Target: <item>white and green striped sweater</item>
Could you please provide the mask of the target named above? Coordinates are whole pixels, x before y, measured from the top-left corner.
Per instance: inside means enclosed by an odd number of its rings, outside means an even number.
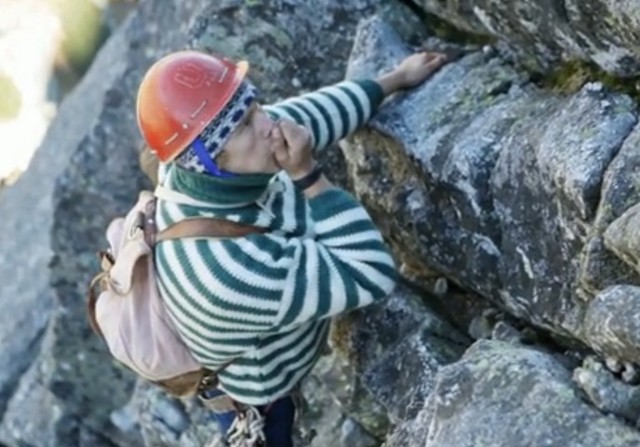
[[[225,179],[194,173],[170,164],[163,185],[207,205],[188,205],[160,200],[157,215],[159,230],[185,218],[197,216],[215,216],[269,228],[269,232],[228,240],[190,238],[159,243],[155,252],[160,291],[185,341],[197,359],[207,368],[216,369],[231,359],[239,358],[220,374],[221,388],[236,400],[253,405],[266,404],[285,394],[312,369],[326,341],[330,316],[366,305],[386,296],[394,287],[396,271],[391,257],[366,211],[347,193],[335,187],[309,200],[294,188],[285,172],[274,175],[246,175]],[[364,123],[383,99],[382,89],[373,80],[345,82],[264,108],[272,117],[286,117],[306,126],[312,131],[315,149],[320,149],[342,138]]]

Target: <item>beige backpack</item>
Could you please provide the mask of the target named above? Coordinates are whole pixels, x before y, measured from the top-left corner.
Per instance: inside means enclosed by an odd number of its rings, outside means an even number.
[[[114,219],[107,228],[106,235],[110,249],[99,253],[102,271],[96,275],[90,283],[87,310],[89,321],[93,330],[104,339],[113,357],[145,379],[158,385],[174,396],[185,397],[217,385],[217,373],[228,366],[230,362],[215,371],[206,370],[195,360],[182,340],[163,302],[156,284],[156,274],[153,257],[153,246],[159,241],[189,237],[203,237],[232,238],[265,231],[264,229],[215,218],[194,218],[179,222],[156,235],[155,216],[156,197],[149,191],[142,191],[136,204],[124,217]]]

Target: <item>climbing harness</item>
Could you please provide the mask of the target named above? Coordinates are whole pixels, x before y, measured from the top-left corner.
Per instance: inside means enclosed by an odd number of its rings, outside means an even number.
[[[265,446],[266,440],[264,431],[265,425],[265,418],[258,409],[252,406],[244,406],[244,408],[238,410],[235,418],[227,433],[227,439],[230,447],[258,447]]]

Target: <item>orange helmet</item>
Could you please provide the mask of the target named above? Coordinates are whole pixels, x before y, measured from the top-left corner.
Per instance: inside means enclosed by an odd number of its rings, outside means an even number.
[[[144,138],[151,149],[162,162],[167,162],[176,158],[204,129],[226,105],[240,85],[248,70],[249,64],[244,61],[234,64],[229,60],[194,51],[180,51],[166,56],[155,63],[145,74],[138,91],[137,102],[137,121]]]

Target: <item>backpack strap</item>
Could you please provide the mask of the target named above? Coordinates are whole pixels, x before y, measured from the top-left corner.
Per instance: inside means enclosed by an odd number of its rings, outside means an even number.
[[[265,233],[267,228],[235,222],[224,219],[210,217],[206,218],[188,218],[173,224],[161,232],[156,234],[155,219],[154,221],[156,201],[152,200],[145,211],[146,219],[144,226],[146,240],[153,243],[190,237],[212,237],[222,239],[227,239],[241,237],[256,233],[257,234]],[[218,375],[240,357],[231,359],[215,370],[204,368],[202,370],[203,374],[197,386],[197,395],[201,396],[208,390],[216,388],[219,383]]]
[[[241,237],[255,233],[263,233],[267,230],[261,227],[229,221],[229,220],[214,218],[189,218],[176,223],[156,235],[155,241],[156,243],[164,241],[189,237],[209,237],[224,238],[224,239]]]
[[[252,225],[239,223],[218,218],[191,218],[180,221],[157,233],[155,218],[156,198],[154,197],[146,203],[144,212],[138,212],[129,230],[131,239],[138,230],[142,233],[135,234],[137,242],[148,249],[153,247],[156,243],[169,240],[192,237],[207,237],[227,239],[241,237],[254,233],[259,234],[264,233],[269,229]],[[116,268],[116,258],[108,251],[100,251],[98,255],[102,269],[92,280],[88,289],[87,312],[90,325],[93,330],[98,336],[103,337],[96,319],[96,304],[101,291],[109,287],[111,269]],[[200,376],[197,385],[197,393],[201,394],[205,390],[217,387],[218,383],[218,374],[232,364],[237,358],[230,360],[214,371],[205,368],[193,373]],[[155,382],[169,390],[168,383]]]

